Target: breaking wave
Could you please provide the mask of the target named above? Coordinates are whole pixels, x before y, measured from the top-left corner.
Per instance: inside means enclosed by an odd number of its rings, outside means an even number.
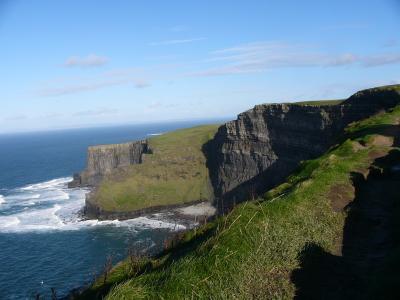
[[[185,229],[185,226],[163,220],[163,216],[159,214],[155,216],[143,217],[123,221],[115,220],[108,220],[104,221],[83,219],[80,213],[85,203],[85,196],[90,190],[82,188],[68,189],[67,184],[73,179],[70,177],[64,177],[22,187],[10,190],[0,196],[0,232],[21,232],[38,231],[61,230],[78,230],[84,228],[91,228],[97,226],[105,226],[130,227],[134,230],[150,228],[160,228],[174,230],[180,230]]]

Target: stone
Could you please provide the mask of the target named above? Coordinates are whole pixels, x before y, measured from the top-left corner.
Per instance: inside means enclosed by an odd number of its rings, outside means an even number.
[[[147,140],[142,140],[133,142],[118,144],[92,146],[88,148],[87,162],[87,166],[85,170],[79,174],[74,174],[73,181],[69,183],[69,187],[90,186],[97,186],[103,177],[112,172],[113,170],[135,164],[140,164],[143,159],[143,154],[150,154],[151,152]]]
[[[211,179],[219,208],[223,210],[231,208],[235,203],[252,198],[264,192],[283,181],[298,166],[301,161],[318,157],[334,144],[349,123],[363,119],[383,110],[389,109],[400,103],[400,94],[394,89],[378,89],[361,90],[339,105],[329,105],[271,104],[257,105],[252,109],[238,115],[237,119],[221,126],[213,139],[208,142],[204,147]]]

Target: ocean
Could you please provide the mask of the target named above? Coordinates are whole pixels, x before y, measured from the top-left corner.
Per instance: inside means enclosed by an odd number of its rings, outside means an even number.
[[[109,256],[115,264],[125,257],[129,249],[151,254],[160,250],[165,238],[176,230],[182,230],[189,225],[177,224],[160,214],[123,221],[113,220],[109,221],[83,220],[79,213],[84,204],[85,195],[89,190],[80,188],[68,189],[67,184],[72,178],[72,174],[85,168],[87,147],[91,145],[126,142],[143,138],[173,130],[208,123],[218,123],[210,121],[183,122],[111,127],[0,135],[0,299],[34,299],[38,293],[47,299],[51,297],[51,289],[54,288],[58,297],[66,296],[69,291],[89,283],[100,273]]]

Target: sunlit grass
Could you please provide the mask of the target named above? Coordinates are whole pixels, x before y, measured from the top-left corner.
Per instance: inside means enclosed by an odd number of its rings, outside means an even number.
[[[192,128],[179,130],[149,139],[149,143],[153,153],[145,155],[143,163],[121,170],[115,172],[101,183],[93,199],[102,209],[110,211],[126,211],[144,208],[152,206],[157,206],[186,203],[202,199],[212,199],[212,189],[206,164],[206,160],[201,148],[203,144],[213,137],[218,127],[217,125],[207,125]]]
[[[107,295],[107,299],[287,299],[295,297],[296,287],[291,279],[292,272],[300,267],[299,255],[308,244],[312,243],[322,248],[326,253],[337,254],[347,215],[346,211],[335,212],[332,208],[329,192],[337,186],[348,187],[348,193],[352,194],[351,172],[368,169],[372,161],[370,153],[380,151],[383,155],[391,149],[389,146],[370,144],[371,135],[384,134],[387,127],[393,125],[400,116],[400,106],[389,113],[378,115],[361,122],[353,124],[346,130],[350,137],[334,147],[320,158],[302,163],[298,170],[288,178],[286,182],[265,194],[264,197],[239,205],[229,214],[186,234],[176,248],[167,250],[158,257],[146,261],[146,265],[133,275],[128,272],[129,259],[115,269],[116,277]],[[91,292],[99,291],[101,286],[95,286]],[[362,143],[364,147],[354,147]],[[373,128],[372,132],[367,130]]]

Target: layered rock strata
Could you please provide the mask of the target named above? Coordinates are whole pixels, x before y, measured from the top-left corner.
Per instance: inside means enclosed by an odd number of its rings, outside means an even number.
[[[140,164],[143,159],[143,155],[151,153],[147,140],[143,140],[139,141],[119,144],[104,145],[92,146],[88,148],[87,161],[87,166],[85,170],[79,174],[74,174],[73,181],[69,183],[69,187],[86,186],[94,186],[98,185],[103,177],[111,173],[114,169],[126,167],[135,164]]]
[[[257,195],[265,191],[284,180],[299,164],[303,160],[311,159],[320,155],[333,145],[346,126],[350,123],[370,116],[377,112],[391,108],[400,103],[400,96],[397,89],[371,89],[359,92],[355,94],[339,105],[329,105],[271,104],[257,105],[252,109],[238,115],[237,120],[231,121],[220,127],[214,138],[204,146],[211,179],[216,197],[219,201],[220,209],[229,209],[233,204]]]

